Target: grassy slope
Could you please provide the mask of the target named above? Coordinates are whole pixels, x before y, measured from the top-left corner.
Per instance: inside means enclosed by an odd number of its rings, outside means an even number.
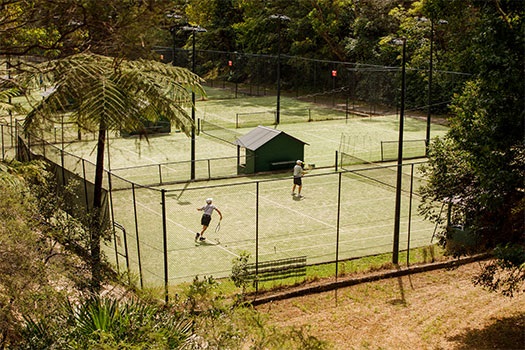
[[[271,323],[279,327],[304,326],[308,328],[310,334],[329,342],[334,349],[522,349],[525,345],[525,295],[509,298],[483,290],[473,285],[470,278],[480,269],[479,263],[471,263],[454,270],[440,270],[352,286],[335,291],[289,299],[262,305],[256,308],[270,317]]]

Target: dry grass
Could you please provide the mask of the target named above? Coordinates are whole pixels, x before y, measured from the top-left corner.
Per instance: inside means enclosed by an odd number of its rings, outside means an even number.
[[[486,291],[472,284],[471,278],[480,268],[479,263],[471,263],[452,270],[440,270],[391,279],[357,285],[333,291],[269,303],[257,307],[259,311],[269,315],[271,323],[280,327],[295,326],[307,326],[310,334],[329,342],[333,349],[483,349],[525,349],[525,294],[510,298]]]

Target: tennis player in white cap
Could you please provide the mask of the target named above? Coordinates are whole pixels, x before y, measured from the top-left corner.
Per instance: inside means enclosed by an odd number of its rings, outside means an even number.
[[[200,208],[197,208],[198,211],[203,211],[203,214],[201,220],[202,229],[200,233],[196,233],[195,240],[198,241],[196,240],[204,241],[205,239],[204,234],[208,227],[211,221],[211,217],[213,213],[214,209],[219,214],[220,218],[221,221],[222,219],[222,214],[220,210],[214,205],[212,204],[213,200],[213,198],[207,198],[206,201],[206,205]]]
[[[293,179],[292,196],[295,196],[295,190],[297,186],[298,192],[297,196],[300,198],[302,197],[301,193],[302,185],[302,178],[304,174],[304,171],[302,166],[303,162],[301,160],[297,160],[295,165],[293,169]]]

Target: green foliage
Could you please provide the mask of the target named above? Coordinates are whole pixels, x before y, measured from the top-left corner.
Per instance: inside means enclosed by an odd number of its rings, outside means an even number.
[[[37,105],[25,120],[25,128],[42,127],[46,122],[59,120],[63,117],[56,111],[72,111],[68,118],[87,130],[97,130],[102,123],[109,130],[144,130],[143,120],[154,122],[162,117],[166,118],[184,132],[189,133],[193,124],[183,105],[190,103],[190,94],[187,89],[194,89],[197,93],[205,94],[199,84],[201,80],[195,75],[184,69],[146,60],[132,61],[117,61],[109,57],[90,54],[79,54],[62,60],[58,60],[43,64],[28,74],[20,76],[19,80],[27,86],[37,87],[41,78],[55,87],[51,94]]]
[[[199,77],[185,69],[147,60],[128,61],[87,53],[83,53],[59,60],[55,60],[30,69],[24,74],[19,75],[17,79],[21,85],[35,88],[43,80],[53,86],[53,91],[44,99],[38,101],[34,108],[24,119],[24,129],[28,131],[36,131],[63,118],[63,111],[69,111],[69,119],[75,122],[79,127],[89,130],[98,130],[97,155],[92,208],[88,216],[89,221],[86,227],[90,235],[90,247],[92,274],[92,289],[96,294],[100,288],[101,261],[100,242],[107,231],[101,216],[102,208],[102,188],[105,142],[106,134],[108,130],[144,131],[144,121],[157,122],[162,116],[187,134],[195,127],[194,122],[184,108],[184,104],[189,102],[190,90],[204,94]]]
[[[523,68],[524,52],[514,48],[524,47],[525,9],[516,2],[506,1],[495,3],[473,1],[479,8],[478,21],[471,40],[468,63],[475,74],[464,87],[463,91],[455,96],[452,108],[454,113],[450,120],[450,130],[446,137],[433,143],[429,153],[429,164],[423,170],[429,177],[428,185],[422,190],[423,200],[421,211],[441,227],[440,241],[449,253],[456,256],[486,251],[493,251],[497,261],[487,265],[480,278],[480,284],[488,286],[493,290],[501,289],[504,293],[509,294],[525,281],[524,273],[515,273],[515,264],[507,264],[512,260],[507,253],[522,250],[525,239],[525,210],[523,188],[525,181],[524,112],[523,108],[524,98],[523,82],[525,78]],[[460,225],[462,230],[451,229],[451,225]]]
[[[179,348],[186,344],[191,334],[191,322],[183,317],[175,315],[169,310],[160,308],[153,305],[131,300],[127,301],[119,301],[112,299],[91,298],[83,301],[77,305],[67,301],[54,318],[39,322],[27,320],[24,335],[24,346],[28,348],[61,348],[65,346],[77,349],[112,349],[119,348],[142,349],[153,349],[157,348],[172,349]]]
[[[508,244],[504,246],[499,246],[494,249],[494,255],[495,259],[484,264],[482,272],[473,279],[474,283],[483,287],[493,292],[500,292],[504,295],[512,297],[516,294],[524,292],[521,288],[525,279],[525,250],[522,245],[514,244]]]
[[[20,317],[39,319],[48,317],[54,313],[56,306],[68,291],[67,289],[55,289],[56,283],[64,286],[70,283],[69,277],[73,276],[82,277],[83,265],[49,237],[57,233],[53,227],[49,226],[39,211],[38,201],[32,192],[33,185],[47,186],[43,163],[37,162],[22,164],[14,162],[0,164],[0,189],[2,196],[0,203],[0,270],[0,347],[16,347],[22,336],[20,321]]]
[[[248,343],[251,349],[327,349],[326,343],[310,335],[308,328],[296,328],[282,329],[268,325],[266,316],[249,307],[238,304],[235,299],[229,304],[220,293],[217,293],[218,284],[211,277],[202,279],[195,277],[193,282],[177,300],[173,307],[177,309],[182,307],[181,313],[191,315],[193,322],[193,328],[195,335],[191,341],[191,348],[232,349],[244,348]]]
[[[16,113],[20,113],[24,111],[19,103],[12,103],[11,100],[12,98],[20,95],[19,89],[11,87],[5,87],[0,85],[0,116],[4,115],[4,112]]]
[[[242,289],[242,295],[244,295],[250,283],[252,281],[248,279],[248,271],[247,267],[250,256],[250,253],[244,251],[240,253],[239,257],[232,261],[232,273],[230,276],[230,278],[233,282],[235,286]]]
[[[519,245],[513,244],[508,244],[504,246],[499,246],[494,249],[494,256],[499,260],[503,267],[514,268],[522,268],[525,263],[525,251],[524,247]]]
[[[31,1],[2,1],[2,16],[0,20],[0,45],[2,53],[15,56],[24,55],[38,55],[56,58],[90,50],[99,54],[131,58],[144,57],[151,57],[151,47],[158,44],[159,32],[162,30],[154,25],[162,21],[165,9],[172,4],[169,0],[134,1],[89,0],[56,2],[44,0],[35,0]]]
[[[188,312],[191,314],[202,314],[217,315],[221,314],[223,306],[222,302],[224,298],[218,287],[218,282],[211,276],[204,276],[202,280],[196,275],[193,281],[184,292],[184,299],[178,301],[184,306],[184,312]]]
[[[235,5],[235,1],[231,0],[204,0],[200,1],[195,1],[188,3],[185,9],[185,14],[187,15],[189,23],[206,28],[207,32],[204,36],[199,35],[195,39],[199,41],[199,47],[205,49],[215,49],[219,46],[223,51],[233,52],[237,50],[236,34],[234,28],[236,24],[242,21],[241,13]],[[192,38],[190,35],[186,47],[191,47]]]

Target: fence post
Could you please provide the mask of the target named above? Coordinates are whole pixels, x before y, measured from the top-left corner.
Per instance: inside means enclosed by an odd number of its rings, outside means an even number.
[[[159,181],[159,184],[162,185],[163,183],[162,177],[162,173],[161,164],[158,164]]]
[[[1,133],[1,144],[2,156],[2,160],[5,160],[5,155],[4,138],[4,125],[0,125]]]
[[[258,266],[259,260],[258,262],[259,255],[258,251],[259,243],[259,181],[257,181],[256,184],[256,210],[255,215],[256,223],[255,221],[256,229],[256,234],[255,261],[255,274],[256,278],[255,281],[255,285],[256,293],[258,290],[258,282],[257,278],[258,272]]]
[[[132,193],[133,201],[134,217],[135,225],[136,239],[137,251],[138,259],[139,277],[141,288],[144,288],[143,283],[143,278],[141,260],[140,244],[139,239],[139,232],[138,221],[136,200],[135,185],[136,184],[132,183]]]
[[[111,218],[113,235],[114,242],[115,256],[117,269],[120,273],[119,255],[118,251],[117,238],[115,228],[115,226],[121,226],[115,222],[113,206],[112,193],[111,172],[108,171],[107,173],[108,179],[109,191],[109,198]],[[125,236],[124,238],[125,250],[127,249],[127,244]],[[128,276],[129,274],[129,264],[127,265],[128,271]],[[124,233],[124,230],[122,226],[122,230]],[[127,256],[127,251],[126,254]]]
[[[21,158],[20,150],[19,149],[18,144],[19,146],[19,141],[18,139],[19,135],[18,122],[15,122],[14,127],[14,135],[13,132],[13,126],[12,122],[10,125],[11,131],[11,143],[12,147],[14,144],[15,152],[15,159],[20,160]]]
[[[62,181],[62,185],[64,186],[66,185],[65,176],[65,159],[64,152],[65,152],[63,148],[60,150],[61,156],[61,163]]]
[[[337,283],[338,275],[339,253],[339,249],[340,229],[340,221],[341,199],[341,191],[342,177],[342,173],[338,173],[338,190],[337,209],[337,213],[336,234],[336,259],[335,264],[336,262],[335,277]]]
[[[163,239],[163,247],[164,269],[164,284],[165,302],[168,303],[168,277],[169,279],[168,271],[168,267],[167,244],[167,234],[166,211],[166,207],[165,196],[166,190],[162,188],[161,193],[162,217]]]
[[[28,152],[28,160],[30,161],[32,160],[31,151],[32,153],[31,146],[31,134],[27,134],[27,138]]]
[[[127,239],[127,233],[125,227],[121,225],[119,225],[121,229],[123,234],[124,246],[125,255],[126,267],[128,274],[128,283],[131,284],[130,270],[129,259],[129,253]],[[117,224],[115,221],[114,224]]]
[[[89,213],[89,199],[86,174],[85,160],[83,158],[82,160],[82,171],[84,188],[84,192],[86,208],[86,214]]]
[[[409,266],[410,248],[411,229],[411,225],[412,217],[411,219],[412,209],[413,189],[414,169],[414,165],[412,162],[411,167],[410,187],[409,208],[408,216],[407,241],[407,267]]]

